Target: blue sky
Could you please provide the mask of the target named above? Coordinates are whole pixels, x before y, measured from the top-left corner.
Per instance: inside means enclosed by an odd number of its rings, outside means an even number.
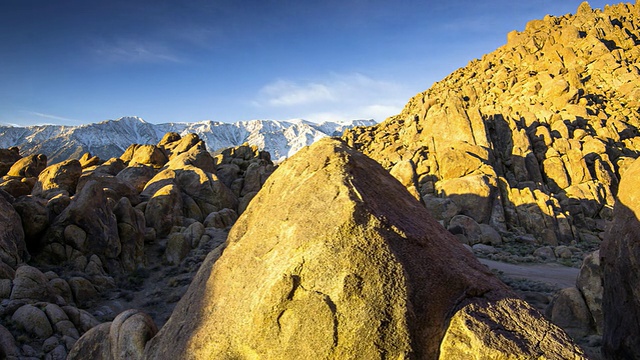
[[[490,1],[338,0],[310,1],[268,0],[259,1],[225,0],[120,0],[98,1],[76,0],[0,0],[0,124],[32,125],[45,123],[74,125],[127,116],[139,116],[152,123],[212,120],[230,122],[239,120],[304,118],[313,121],[370,118],[380,121],[399,112],[410,97],[424,90],[456,69],[504,44],[509,30],[523,30],[527,21],[540,18],[547,14],[562,15],[575,12],[581,1],[565,0]],[[589,1],[593,8],[603,8],[605,1]]]

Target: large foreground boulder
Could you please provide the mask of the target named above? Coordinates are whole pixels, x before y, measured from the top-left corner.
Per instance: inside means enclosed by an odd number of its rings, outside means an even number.
[[[324,139],[288,159],[267,181],[230,232],[226,249],[216,262],[214,252],[204,262],[190,287],[163,328],[146,346],[145,358],[200,359],[435,359],[441,355],[450,358],[479,358],[489,353],[495,358],[582,358],[581,352],[561,330],[547,321],[527,303],[519,299],[483,266],[450,234],[431,217],[423,206],[395,179],[377,163],[336,140]],[[457,352],[458,344],[466,344],[465,353]]]
[[[638,184],[640,177],[640,160],[636,160],[625,172],[620,183],[617,198],[613,214],[614,219],[601,246],[600,253],[604,287],[602,309],[604,315],[603,328],[603,354],[610,359],[640,359],[640,274],[638,266],[640,259],[640,188]]]

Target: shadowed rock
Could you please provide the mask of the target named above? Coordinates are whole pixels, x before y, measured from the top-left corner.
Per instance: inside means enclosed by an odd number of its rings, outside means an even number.
[[[143,354],[146,342],[156,334],[158,330],[152,319],[147,315],[135,309],[131,309],[120,314],[111,322],[104,323],[93,328],[79,339],[71,350],[67,359],[120,360],[127,360],[142,359]]]
[[[456,354],[457,343],[473,344],[476,357],[488,352],[499,358],[515,357],[524,358],[581,358],[581,352],[561,330],[548,322],[525,302],[517,298],[449,234],[402,185],[375,162],[336,140],[324,139],[287,160],[269,179],[230,232],[227,247],[217,263],[213,252],[204,262],[189,289],[166,324],[147,346],[144,358],[287,359],[361,359],[438,358],[439,354]]]
[[[0,196],[0,260],[14,268],[23,261],[28,260],[29,256],[26,247],[24,231],[21,222],[21,218],[8,201],[2,196]]]
[[[117,219],[108,203],[106,193],[99,182],[90,179],[86,184],[56,219],[48,230],[46,237],[48,242],[69,245],[82,254],[97,254],[105,264],[109,260],[116,259],[121,253],[121,245],[118,233]],[[54,254],[53,250],[48,250],[49,245],[45,250]]]
[[[640,160],[636,160],[625,172],[620,183],[617,202],[615,206],[613,215],[614,219],[601,246],[600,253],[604,287],[602,309],[604,315],[603,328],[603,354],[611,359],[640,359],[640,275],[638,271],[638,264],[640,260],[640,193],[638,183],[640,176]]]
[[[13,203],[13,206],[20,216],[25,234],[25,238],[29,246],[36,245],[38,238],[46,229],[49,225],[49,213],[46,207],[46,200],[41,199],[31,196],[22,196]]]

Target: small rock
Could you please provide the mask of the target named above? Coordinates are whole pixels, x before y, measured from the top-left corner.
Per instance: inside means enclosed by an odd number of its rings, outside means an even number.
[[[9,170],[7,175],[11,176],[24,177],[36,177],[46,168],[47,164],[47,157],[42,154],[34,154],[22,158],[15,162]]]
[[[424,196],[423,200],[428,211],[433,216],[438,220],[443,220],[446,225],[452,218],[460,213],[461,209],[454,201],[448,198],[442,198],[434,196]]]
[[[50,279],[49,283],[50,287],[55,295],[60,297],[67,303],[73,302],[73,296],[69,285],[66,280],[60,278]]]
[[[94,276],[102,276],[106,275],[105,271],[104,270],[102,262],[98,256],[94,254],[90,256],[90,258],[88,263],[84,269],[84,271],[87,275]]]
[[[70,336],[64,335],[62,338],[62,342],[64,343],[65,347],[65,348],[69,350],[73,348],[79,337],[77,338],[72,337]]]
[[[84,307],[93,301],[98,297],[98,293],[95,288],[90,281],[84,278],[80,277],[71,277],[68,281],[74,299],[77,305]]]
[[[498,252],[498,250],[494,247],[489,245],[481,244],[476,244],[472,246],[473,251],[476,252],[483,254],[494,254]]]
[[[10,298],[14,300],[19,299],[30,299],[44,301],[55,301],[55,297],[51,294],[47,279],[41,271],[34,267],[24,265],[17,268]]]
[[[21,307],[13,314],[12,319],[18,326],[34,336],[42,339],[47,338],[53,335],[53,330],[47,317],[43,311],[34,306],[28,304]]]
[[[81,228],[74,224],[70,224],[65,227],[63,232],[66,243],[72,245],[76,249],[82,252],[86,251],[85,250],[85,242],[87,238],[86,232]]]
[[[569,259],[573,256],[572,252],[569,247],[561,245],[562,246],[558,246],[554,249],[556,257],[564,259]]]
[[[500,234],[491,226],[486,224],[479,224],[481,231],[480,242],[484,244],[491,245],[498,245],[502,244],[502,238]]]
[[[602,334],[603,328],[603,316],[602,307],[603,293],[602,270],[600,266],[600,250],[598,250],[589,254],[584,258],[576,284],[577,288],[580,290],[591,313],[599,334]]]
[[[468,216],[464,215],[455,215],[451,220],[447,229],[454,235],[460,234],[465,235],[468,240],[469,244],[472,245],[479,243],[481,240],[482,234],[482,230],[478,223],[472,218]]]
[[[23,354],[28,357],[32,357],[37,358],[39,354],[38,353],[34,348],[26,344],[24,344],[21,349]]]
[[[21,218],[26,240],[28,242],[37,242],[39,238],[49,225],[50,221],[50,214],[46,207],[46,200],[31,196],[23,196],[15,201],[13,205],[14,209],[17,211]]]
[[[0,260],[10,266],[15,268],[19,264],[29,259],[29,255],[26,248],[25,237],[23,228],[20,216],[9,202],[2,196],[0,196],[0,229],[3,229],[0,232]]]
[[[150,227],[146,227],[144,233],[144,243],[147,244],[154,243],[156,239],[156,231],[154,228]]]
[[[19,349],[16,344],[16,342],[12,334],[2,325],[0,325],[0,354],[3,354],[8,360],[12,357],[17,357],[19,354]]]
[[[223,229],[231,227],[234,224],[238,217],[238,215],[235,211],[231,209],[226,208],[216,212],[214,212],[208,215],[204,221],[205,227],[213,227]]]
[[[74,339],[79,339],[80,335],[78,331],[72,322],[68,320],[64,320],[57,322],[54,326],[54,330],[59,334],[70,337]]]
[[[0,299],[7,299],[10,297],[12,286],[12,281],[8,279],[0,279]]]
[[[196,221],[187,227],[183,232],[185,239],[191,246],[193,248],[197,247],[199,241],[205,231],[205,226],[201,223]]]
[[[65,306],[61,308],[65,311],[65,312],[78,331],[82,334],[93,328],[101,323],[92,316],[92,315],[85,311],[71,306]]]
[[[125,359],[142,359],[144,352],[146,343],[157,334],[158,329],[153,320],[150,316],[138,310],[131,309],[119,314],[114,320],[111,325],[109,335],[112,352],[116,358]]]
[[[58,305],[52,304],[48,304],[45,308],[44,310],[50,322],[55,325],[56,324],[61,321],[65,320],[69,320],[69,319],[66,313]]]
[[[46,354],[45,359],[46,360],[65,360],[67,357],[67,352],[64,345],[60,345],[56,346],[52,351]]]
[[[537,241],[534,235],[530,234],[525,234],[523,235],[519,235],[515,237],[515,240],[518,242],[526,244],[535,244],[538,242]]]
[[[593,326],[591,314],[579,290],[574,287],[561,289],[554,297],[547,310],[547,315],[551,318],[552,322],[562,328],[573,338],[580,338],[593,333]]]
[[[38,179],[33,188],[32,193],[35,196],[47,197],[47,193],[59,192],[63,190],[72,195],[75,191],[76,186],[79,178],[82,173],[82,167],[79,161],[74,159],[70,159],[56,164],[51,165],[46,168],[39,174]]]
[[[109,330],[111,327],[111,322],[107,322],[99,325],[90,330],[79,339],[78,340],[69,351],[69,355],[66,360],[77,360],[92,359],[101,360],[112,359],[114,358],[111,352],[111,343],[109,340]]]
[[[547,246],[536,249],[533,254],[533,255],[541,259],[541,260],[548,261],[555,260],[556,258],[554,251],[551,247]]]
[[[42,350],[46,353],[47,353],[51,351],[56,347],[59,345],[59,340],[55,336],[51,336],[44,341],[42,346]]]
[[[8,279],[13,280],[15,277],[15,270],[10,266],[5,263],[1,260],[0,261],[0,279]]]
[[[47,203],[46,207],[51,217],[54,218],[61,214],[65,208],[69,205],[71,200],[69,196],[64,194],[59,194],[51,198]]]
[[[191,245],[185,237],[183,233],[172,233],[169,237],[165,251],[164,258],[167,263],[171,265],[178,265],[187,255],[191,249]]]
[[[252,199],[256,196],[258,192],[254,191],[255,192],[249,192],[245,194],[240,198],[239,197],[238,208],[238,214],[241,214],[246,210],[250,203]]]

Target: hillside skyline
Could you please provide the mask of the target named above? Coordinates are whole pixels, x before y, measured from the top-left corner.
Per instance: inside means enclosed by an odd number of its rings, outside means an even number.
[[[527,22],[549,14],[557,16],[575,12],[581,1],[517,3],[500,0],[484,3],[457,0],[441,3],[411,1],[392,3],[382,1],[312,2],[218,2],[192,1],[186,4],[169,1],[153,2],[142,0],[90,4],[73,0],[55,4],[37,0],[3,5],[0,14],[0,50],[3,54],[0,65],[0,124],[24,126],[41,124],[78,125],[129,116],[139,116],[152,123],[212,121],[231,122],[254,119],[282,119],[303,118],[314,122],[372,118],[378,122],[401,111],[407,100],[459,68],[504,44],[509,30],[522,31]],[[592,8],[604,8],[605,1],[589,1]]]

